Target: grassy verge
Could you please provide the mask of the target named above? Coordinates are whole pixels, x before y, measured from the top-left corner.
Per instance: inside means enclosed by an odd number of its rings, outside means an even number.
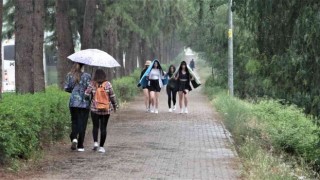
[[[226,90],[215,86],[214,78],[211,76],[207,76],[204,90],[224,119],[224,124],[233,136],[238,152],[243,164],[243,174],[246,179],[282,179],[296,179],[319,178],[314,170],[319,168],[319,159],[320,155],[319,146],[319,127],[314,124],[314,120],[303,113],[302,110],[294,106],[283,105],[277,101],[270,99],[262,99],[257,102],[252,102],[228,96]]]

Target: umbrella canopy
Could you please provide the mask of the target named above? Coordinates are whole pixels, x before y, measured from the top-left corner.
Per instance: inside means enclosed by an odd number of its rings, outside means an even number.
[[[85,49],[87,50],[82,50],[75,53],[67,57],[72,61],[84,64],[91,66],[108,67],[110,68],[113,67],[120,67],[120,65],[112,56],[105,52],[97,49]]]

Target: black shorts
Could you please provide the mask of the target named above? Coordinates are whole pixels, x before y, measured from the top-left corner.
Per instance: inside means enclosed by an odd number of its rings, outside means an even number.
[[[190,81],[181,81],[180,80],[179,85],[178,91],[182,91],[186,90],[191,91],[192,89],[190,85]]]
[[[161,90],[159,83],[159,80],[148,80],[150,81],[150,85],[148,87],[149,91],[160,92]]]

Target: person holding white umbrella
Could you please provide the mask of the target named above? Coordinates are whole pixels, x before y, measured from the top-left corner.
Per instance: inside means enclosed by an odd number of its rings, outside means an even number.
[[[67,57],[72,61],[76,62],[71,70],[66,77],[65,88],[66,91],[71,93],[69,105],[71,114],[72,127],[72,131],[70,136],[72,143],[71,150],[77,150],[80,152],[84,152],[84,147],[83,143],[89,114],[90,106],[90,100],[85,97],[85,92],[89,85],[91,80],[90,74],[84,72],[84,64],[92,66],[107,67],[120,67],[119,63],[111,56],[107,53],[103,51],[96,49],[85,49],[77,52]]]
[[[90,108],[90,101],[85,99],[85,92],[91,80],[90,74],[84,72],[84,64],[78,63],[74,63],[74,64],[71,70],[67,75],[64,87],[65,91],[71,93],[69,104],[70,111],[71,115],[71,131],[70,138],[72,143],[71,148],[72,150],[76,150],[80,152],[84,152],[84,145],[83,145]]]

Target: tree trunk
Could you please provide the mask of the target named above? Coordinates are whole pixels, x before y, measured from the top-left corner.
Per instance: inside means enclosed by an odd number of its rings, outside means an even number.
[[[15,53],[16,67],[15,71],[16,85],[16,93],[34,93],[34,79],[33,54],[33,12],[33,0],[15,0]]]
[[[58,60],[57,64],[58,76],[58,83],[61,88],[63,88],[63,86],[66,75],[69,71],[71,69],[72,63],[71,61],[66,58],[71,54],[74,53],[74,48],[72,36],[71,27],[68,14],[69,6],[69,1],[67,0],[56,0],[56,29],[58,45]]]
[[[2,21],[3,7],[3,0],[0,0],[0,37],[2,37],[2,23],[3,19]],[[2,58],[1,58],[0,63],[0,101],[2,97]],[[3,57],[2,56],[1,52],[2,53],[0,49],[0,57]],[[0,47],[2,47],[2,44],[0,40]]]
[[[96,0],[86,0],[86,2],[83,27],[83,32],[81,40],[81,49],[85,49],[92,48],[93,44],[93,35],[94,25],[96,10]]]
[[[45,91],[45,79],[44,72],[43,55],[44,35],[44,1],[42,0],[34,0],[34,8],[33,29],[33,51],[34,71],[34,91],[37,92],[41,91]]]

